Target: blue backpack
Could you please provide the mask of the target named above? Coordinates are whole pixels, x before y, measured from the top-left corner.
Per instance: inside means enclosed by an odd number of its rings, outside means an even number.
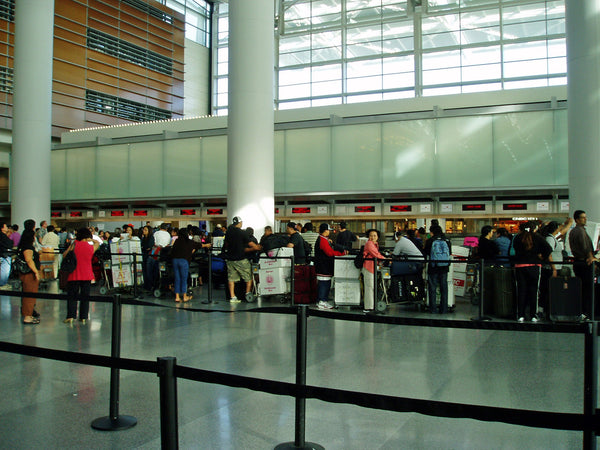
[[[445,267],[449,266],[450,255],[450,251],[447,243],[444,239],[438,238],[440,239],[435,239],[432,243],[430,254],[431,267]],[[433,262],[435,261],[442,261],[440,262]]]

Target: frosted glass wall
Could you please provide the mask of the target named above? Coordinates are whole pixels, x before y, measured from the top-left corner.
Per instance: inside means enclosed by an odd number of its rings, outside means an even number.
[[[568,184],[566,110],[558,110],[461,117],[413,120],[284,130],[275,132],[275,194],[329,192],[399,192],[495,189],[522,187],[564,187]],[[227,136],[204,137],[57,150],[52,152],[52,200],[154,198],[225,196],[227,187]]]

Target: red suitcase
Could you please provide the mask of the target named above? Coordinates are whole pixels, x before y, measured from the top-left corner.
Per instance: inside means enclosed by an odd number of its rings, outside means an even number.
[[[315,270],[314,266],[304,265],[296,265],[294,268],[294,304],[307,304],[312,303],[316,300],[317,288],[317,283]]]

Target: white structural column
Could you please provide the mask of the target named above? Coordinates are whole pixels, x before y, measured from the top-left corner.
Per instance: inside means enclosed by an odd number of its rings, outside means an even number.
[[[585,210],[590,221],[600,222],[600,0],[566,0],[567,69],[568,73],[568,125],[569,197],[571,213],[577,209]]]
[[[15,8],[15,34],[13,120],[13,142],[11,158],[10,188],[11,208],[11,220],[21,227],[25,219],[33,218],[38,226],[42,220],[50,221],[51,185],[51,153],[52,82],[54,1],[26,0],[17,0]]]
[[[274,225],[274,128],[273,83],[274,61],[274,0],[229,0],[229,48],[228,123],[228,193],[227,210],[229,225],[234,216],[241,216],[244,228],[250,226],[254,228],[257,237],[262,236],[264,225]]]

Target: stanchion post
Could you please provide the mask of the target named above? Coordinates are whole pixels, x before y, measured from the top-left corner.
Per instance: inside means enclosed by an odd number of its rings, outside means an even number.
[[[471,318],[471,320],[478,321],[488,321],[492,319],[484,315],[483,310],[484,312],[484,300],[485,296],[484,295],[484,274],[485,260],[482,258],[480,261],[480,272],[479,276],[480,290],[479,313],[478,317]]]
[[[589,319],[591,320],[595,320],[595,279],[595,262],[592,262],[589,267],[589,270],[591,270],[591,277],[590,275],[591,284],[589,301],[591,302],[589,310],[591,315]]]
[[[598,322],[593,321],[586,323],[587,329],[585,334],[584,353],[584,414],[587,424],[596,423],[597,407],[598,381],[598,347],[597,343],[598,335]],[[583,448],[587,450],[596,449],[596,443],[597,439],[595,430],[585,429],[583,436]]]
[[[292,307],[295,303],[295,293],[294,295],[295,287],[295,259],[293,253],[290,258],[291,260],[291,276],[290,280],[291,300]]]
[[[305,415],[306,397],[302,391],[306,384],[306,362],[307,354],[306,350],[307,342],[307,313],[308,305],[297,305],[297,312],[296,343],[296,387],[298,391],[296,395],[295,408],[295,441],[283,443],[276,446],[274,450],[312,450],[324,450],[324,447],[314,443],[305,441]]]
[[[136,299],[140,298],[138,295],[137,291],[137,287],[138,283],[137,282],[137,253],[134,252],[132,253],[133,257],[133,268],[132,266],[133,274],[133,297]]]
[[[164,450],[171,450],[178,449],[178,418],[177,395],[177,380],[175,376],[176,357],[157,357],[158,367],[158,373],[160,388],[160,410],[161,432],[161,448]]]
[[[207,300],[201,302],[204,304],[208,304],[212,302],[212,291],[213,287],[212,278],[212,248],[209,248],[208,253],[208,296]]]
[[[101,417],[94,420],[91,425],[94,429],[104,431],[116,431],[130,428],[137,424],[137,419],[131,416],[119,415],[119,394],[120,382],[119,378],[120,372],[119,368],[111,367],[110,385],[109,416]],[[120,358],[121,330],[121,298],[120,294],[116,294],[113,299],[112,318],[111,358],[115,359]]]

